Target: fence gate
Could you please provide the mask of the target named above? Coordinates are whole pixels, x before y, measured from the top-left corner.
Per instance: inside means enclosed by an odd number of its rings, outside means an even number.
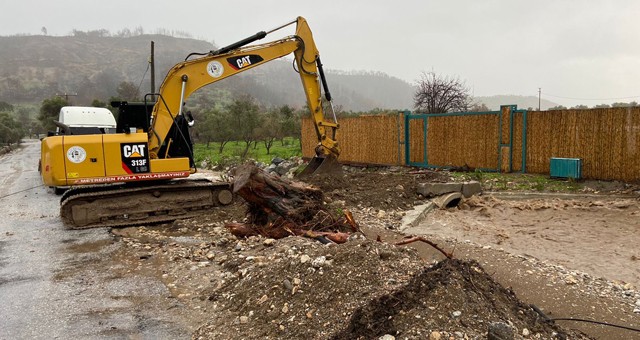
[[[515,105],[501,106],[501,111],[479,112],[464,112],[440,114],[405,114],[405,165],[429,168],[443,168],[448,169],[459,168],[471,170],[512,172],[517,171],[525,172],[526,166],[526,110],[517,110]],[[514,153],[516,158],[514,163]]]

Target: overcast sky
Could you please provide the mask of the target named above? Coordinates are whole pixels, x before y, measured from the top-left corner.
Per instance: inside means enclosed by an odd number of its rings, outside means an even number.
[[[380,71],[415,84],[425,70],[463,79],[476,96],[507,94],[538,96],[538,88],[542,88],[542,98],[568,106],[583,104],[590,106],[602,103],[640,101],[640,1],[634,0],[543,0],[531,1],[509,0],[439,0],[342,0],[338,1],[264,0],[215,1],[209,0],[174,1],[158,0],[56,0],[5,0],[0,10],[0,36],[20,33],[39,34],[45,26],[49,35],[67,35],[74,29],[86,31],[105,28],[114,33],[124,28],[144,27],[145,32],[152,33],[159,28],[189,32],[193,36],[224,46],[260,31],[270,29],[301,16],[307,18],[326,68],[342,70],[363,70]],[[277,39],[293,32],[293,27],[267,36],[264,41]]]

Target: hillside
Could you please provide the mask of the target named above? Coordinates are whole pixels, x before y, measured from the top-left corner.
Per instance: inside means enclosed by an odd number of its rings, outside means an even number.
[[[143,78],[147,69],[151,40],[155,41],[156,76],[157,88],[171,66],[183,60],[190,52],[205,52],[215,48],[212,44],[204,41],[158,35],[141,35],[126,38],[118,37],[70,36],[61,37],[49,36],[22,36],[0,37],[0,100],[15,104],[39,104],[44,99],[57,94],[78,94],[70,98],[75,105],[89,105],[95,98],[104,101],[116,94],[117,85],[124,81],[142,85],[141,92],[146,93],[149,88],[149,73]],[[327,71],[327,76],[335,105],[346,111],[367,111],[375,108],[388,109],[403,109],[412,107],[413,86],[399,79],[379,73]],[[305,105],[304,95],[297,75],[292,69],[291,60],[285,59],[272,62],[243,74],[215,84],[215,88],[229,94],[241,92],[249,93],[266,106],[287,104],[297,107]],[[325,68],[331,68],[330,62],[325,61]]]
[[[123,81],[129,81],[139,84],[147,66],[151,40],[156,41],[156,64],[158,75],[166,73],[169,67],[180,60],[184,59],[185,51],[206,51],[211,49],[211,44],[201,41],[189,39],[181,39],[156,35],[147,35],[128,38],[100,37],[69,37],[30,36],[0,37],[0,99],[12,103],[34,103],[59,93],[73,93],[79,95],[73,100],[80,104],[88,104],[94,99],[105,100],[116,93],[117,85]],[[144,83],[148,88],[148,80]]]
[[[519,109],[525,109],[532,108],[537,111],[538,105],[538,97],[534,96],[505,95],[496,95],[494,96],[485,96],[475,97],[476,102],[484,103],[490,110],[499,110],[501,105],[517,105]],[[540,102],[541,110],[546,110],[552,107],[558,106],[559,104],[543,99]]]

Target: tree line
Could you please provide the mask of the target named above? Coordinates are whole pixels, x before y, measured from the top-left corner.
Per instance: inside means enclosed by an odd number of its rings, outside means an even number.
[[[231,141],[239,141],[244,143],[242,158],[246,157],[251,147],[263,142],[268,154],[276,141],[284,142],[284,138],[291,137],[299,140],[301,136],[301,116],[309,113],[302,109],[297,110],[287,105],[268,108],[259,105],[254,98],[248,95],[241,95],[219,108],[214,108],[193,114],[197,122],[194,126],[193,133],[194,141],[203,143],[209,148],[212,142],[217,142],[218,153],[223,153],[225,146]]]
[[[251,147],[263,142],[268,154],[276,141],[283,142],[285,138],[290,137],[300,140],[301,136],[301,117],[310,113],[305,109],[296,109],[286,105],[275,107],[266,107],[261,105],[252,97],[248,95],[241,95],[228,102],[218,106],[208,105],[204,107],[196,105],[188,110],[198,110],[192,113],[196,122],[191,132],[195,142],[202,143],[211,148],[213,141],[217,144],[218,152],[222,153],[229,142],[236,141],[243,142],[245,146],[240,157],[245,158]],[[57,120],[60,109],[70,103],[64,98],[56,96],[44,100],[39,111],[38,120],[44,130],[51,131],[55,129],[54,120]],[[110,98],[109,103],[95,99],[91,106],[108,108],[117,116],[117,110],[109,106],[110,101],[139,101],[138,92],[133,87],[123,85],[119,92],[121,96]]]
[[[636,107],[640,106],[637,102],[634,101],[630,102],[615,102],[611,104],[601,104],[595,105],[590,108],[597,109],[606,108],[629,107]],[[587,105],[582,105],[582,104],[567,108],[566,106],[560,105],[548,108],[548,110],[567,110],[569,109],[573,110],[590,109]],[[533,111],[534,109],[530,107],[528,110]]]
[[[97,38],[108,37],[127,38],[144,35],[146,32],[142,26],[138,26],[132,29],[128,28],[124,28],[115,32],[112,32],[106,29],[99,29],[83,31],[84,30],[72,29],[66,36],[81,37],[95,37]],[[185,38],[192,39],[194,38],[192,34],[186,31],[161,28],[158,28],[148,34],[162,35],[179,38]],[[48,36],[48,29],[44,26],[40,30],[40,35]],[[16,36],[20,37],[25,36],[31,36],[35,34],[23,33],[17,33],[9,36]]]

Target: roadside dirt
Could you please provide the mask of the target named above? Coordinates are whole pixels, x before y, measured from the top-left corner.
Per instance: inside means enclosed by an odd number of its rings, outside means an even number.
[[[316,177],[307,181],[323,189],[328,209],[350,210],[365,232],[342,245],[324,245],[309,239],[294,237],[277,240],[254,237],[238,240],[224,228],[224,223],[243,220],[245,208],[241,202],[206,216],[162,226],[116,229],[111,232],[126,245],[128,265],[156,273],[182,307],[189,310],[194,323],[201,325],[193,334],[195,339],[228,339],[251,338],[374,339],[385,335],[403,339],[485,339],[489,330],[505,330],[518,339],[586,338],[607,339],[635,339],[639,333],[606,327],[557,322],[562,328],[547,322],[528,304],[534,304],[552,317],[581,317],[639,328],[640,313],[633,313],[638,295],[638,218],[639,204],[636,191],[625,185],[609,184],[605,193],[586,184],[583,193],[600,192],[600,196],[584,200],[528,199],[519,201],[505,200],[486,195],[468,200],[460,208],[432,212],[424,223],[406,233],[424,235],[454,253],[455,260],[448,260],[427,245],[395,246],[389,244],[403,237],[397,230],[406,211],[426,201],[415,192],[417,183],[450,180],[446,172],[420,171],[414,174],[402,168],[352,169],[337,177]],[[623,191],[636,197],[616,198]]]

